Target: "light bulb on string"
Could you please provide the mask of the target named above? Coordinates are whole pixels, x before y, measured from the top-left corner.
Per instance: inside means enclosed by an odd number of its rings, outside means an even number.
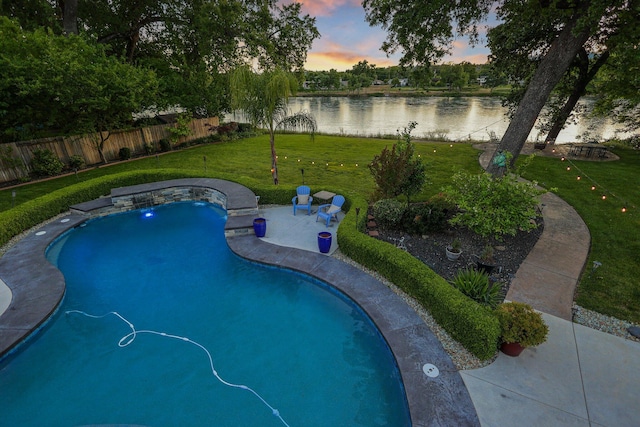
[[[606,195],[603,194],[602,196],[602,200],[606,200]]]
[[[592,191],[596,189],[596,186],[592,186],[591,189]]]
[[[566,159],[563,155],[561,158],[561,161],[565,161]]]
[[[621,210],[623,214],[624,213],[625,213],[627,209],[625,209],[627,208],[623,206]]]
[[[577,178],[577,180],[581,180],[581,176],[578,175]]]
[[[571,167],[569,166],[565,169],[568,171],[572,170],[571,169]]]

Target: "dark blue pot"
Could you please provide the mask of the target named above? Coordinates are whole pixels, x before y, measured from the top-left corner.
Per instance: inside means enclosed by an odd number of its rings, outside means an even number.
[[[257,237],[264,237],[266,233],[266,219],[264,218],[257,218],[253,220],[253,224],[254,232]]]
[[[318,233],[318,243],[319,251],[322,253],[327,253],[330,251],[332,240],[332,234],[328,232],[324,231]]]

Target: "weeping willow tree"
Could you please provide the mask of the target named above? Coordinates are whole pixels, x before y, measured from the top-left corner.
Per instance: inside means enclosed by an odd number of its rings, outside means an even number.
[[[271,171],[274,184],[278,185],[277,157],[275,147],[275,135],[278,130],[297,130],[310,133],[313,139],[317,126],[315,119],[309,112],[301,111],[291,115],[288,106],[288,99],[297,93],[298,84],[294,75],[280,68],[260,73],[253,72],[249,67],[244,66],[236,69],[232,72],[230,80],[231,106],[234,110],[240,110],[244,112],[254,126],[263,128],[268,130],[270,139],[271,155]]]

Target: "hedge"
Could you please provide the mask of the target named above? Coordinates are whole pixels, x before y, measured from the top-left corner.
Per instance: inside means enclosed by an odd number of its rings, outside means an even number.
[[[416,258],[388,243],[371,238],[360,231],[365,229],[368,205],[361,197],[336,189],[327,189],[336,193],[345,195],[346,200],[343,208],[347,214],[340,223],[337,235],[338,244],[342,252],[364,266],[379,273],[421,303],[447,332],[478,358],[486,360],[495,354],[500,334],[499,323],[493,312],[465,296]],[[10,239],[24,231],[68,210],[70,206],[110,194],[110,189],[171,179],[203,177],[199,174],[169,169],[158,170],[136,171],[104,176],[64,188],[20,205],[8,211],[0,213],[0,246],[5,245]],[[278,186],[259,184],[246,177],[217,176],[216,178],[238,182],[260,196],[260,204],[288,205],[297,186]],[[355,213],[359,207],[360,215]]]

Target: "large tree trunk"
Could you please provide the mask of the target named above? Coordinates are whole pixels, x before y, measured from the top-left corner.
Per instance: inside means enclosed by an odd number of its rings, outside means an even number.
[[[501,176],[505,171],[505,167],[495,164],[493,160],[499,151],[512,153],[511,162],[512,167],[515,162],[526,141],[529,134],[534,125],[537,118],[552,91],[564,74],[577,54],[589,37],[589,28],[583,29],[577,36],[573,33],[577,23],[577,18],[568,23],[552,44],[536,70],[518,107],[502,139],[486,170],[495,176]]]
[[[60,0],[59,5],[62,12],[63,30],[66,35],[73,34],[78,34],[77,22],[78,0]]]
[[[609,51],[604,52],[589,70],[589,61],[587,52],[583,49],[580,50],[580,68],[579,77],[571,94],[557,115],[551,128],[545,140],[545,144],[553,145],[560,131],[564,128],[566,121],[577,104],[578,100],[584,95],[588,83],[593,79],[600,68],[607,60],[609,56]]]

